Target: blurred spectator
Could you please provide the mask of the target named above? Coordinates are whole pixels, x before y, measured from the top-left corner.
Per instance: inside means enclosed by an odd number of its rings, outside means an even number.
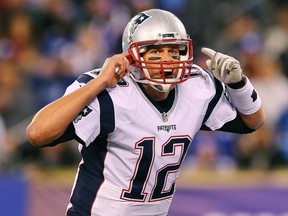
[[[276,129],[276,140],[277,146],[282,153],[286,164],[288,164],[288,105],[285,110],[281,113],[277,122]]]
[[[0,111],[2,114],[6,124],[8,128],[12,126],[22,120],[31,115],[35,112],[35,104],[34,95],[32,92],[28,82],[26,82],[26,77],[20,73],[19,69],[13,62],[9,61],[2,61],[0,64],[1,71],[0,82]]]
[[[6,138],[7,140],[6,134],[7,136],[7,134],[5,122],[1,114],[0,116],[0,171],[6,164],[7,158],[9,157],[8,155],[7,149],[8,147]]]
[[[288,48],[279,56],[279,60],[281,65],[282,71],[286,79],[288,79]]]
[[[217,42],[214,45],[217,49],[225,51],[237,57],[240,57],[241,53],[245,52],[247,54],[253,54],[259,52],[261,49],[262,44],[262,40],[259,29],[259,24],[252,13],[246,12],[232,19],[226,24],[222,33],[218,38]],[[241,63],[244,59],[240,59]]]
[[[6,28],[3,31],[3,36],[0,40],[0,47],[1,59],[6,60],[12,61],[16,64],[19,69],[21,73],[26,72],[33,63],[37,55],[37,45],[33,36],[33,27],[30,16],[27,11],[23,10],[16,10],[11,12],[5,17],[3,26]]]
[[[283,154],[276,144],[273,133],[266,127],[264,127],[257,131],[252,134],[244,135],[240,136],[235,149],[235,157],[238,167],[242,169],[249,169],[251,168],[257,170],[268,170],[274,168],[278,168],[285,165],[284,155]]]
[[[187,157],[185,161],[185,166],[190,166],[197,170],[199,169],[210,170],[233,170],[236,168],[235,157],[235,147],[236,147],[235,143],[237,142],[239,135],[235,134],[217,131],[212,132],[200,131],[194,138],[188,150]]]
[[[284,0],[278,0],[274,2],[274,6],[275,10],[274,16],[272,19],[273,21],[270,26],[267,27],[264,32],[265,43],[264,44],[264,50],[266,54],[267,55],[274,59],[278,59],[281,54],[285,52],[288,48],[288,2]]]
[[[68,43],[62,47],[62,51],[60,51],[60,57],[64,64],[68,66],[68,70],[70,70],[72,75],[76,76],[80,74],[84,71],[88,71],[100,66],[105,60],[109,50],[106,48],[109,48],[108,44],[104,41],[103,28],[94,26],[84,26],[80,28],[77,32],[75,39],[72,43]]]

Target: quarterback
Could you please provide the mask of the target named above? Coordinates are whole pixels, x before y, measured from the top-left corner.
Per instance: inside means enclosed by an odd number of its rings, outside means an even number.
[[[53,146],[73,138],[79,142],[79,150],[82,157],[72,190],[67,210],[67,216],[149,216],[167,216],[175,190],[180,168],[193,137],[200,130],[218,130],[236,133],[250,133],[261,127],[266,120],[259,95],[242,71],[239,61],[232,57],[205,47],[201,51],[207,55],[207,70],[193,63],[192,41],[187,34],[184,25],[173,13],[158,9],[151,9],[140,13],[133,17],[124,30],[122,41],[123,53],[107,58],[102,68],[83,73],[67,89],[64,96],[46,106],[37,113],[27,128],[27,137],[34,146]]]

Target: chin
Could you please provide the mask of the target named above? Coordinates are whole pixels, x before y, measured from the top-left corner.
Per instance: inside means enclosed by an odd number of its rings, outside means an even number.
[[[156,88],[161,92],[167,93],[172,90],[175,86],[174,84],[164,84],[160,85],[155,85]]]

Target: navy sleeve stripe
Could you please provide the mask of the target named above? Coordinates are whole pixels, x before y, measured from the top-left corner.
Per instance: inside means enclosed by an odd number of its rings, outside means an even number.
[[[89,82],[90,80],[95,79],[93,77],[86,74],[81,74],[77,79],[78,82],[81,83],[85,83],[85,84]]]
[[[219,80],[214,78],[214,81],[216,89],[216,93],[212,100],[211,100],[209,104],[204,118],[202,124],[204,124],[207,120],[211,114],[214,108],[218,102],[221,97],[221,96],[223,92],[223,87],[220,81]]]
[[[115,121],[114,108],[112,100],[109,94],[108,94],[107,90],[105,90],[101,92],[97,97],[99,101],[100,107],[100,136],[104,136],[114,131],[115,127]]]

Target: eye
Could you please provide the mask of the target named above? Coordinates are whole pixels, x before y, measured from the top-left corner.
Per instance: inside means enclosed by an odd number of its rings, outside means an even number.
[[[172,55],[179,55],[179,50],[177,49],[172,49],[169,51],[171,54]]]
[[[172,58],[176,60],[180,60],[180,56],[172,56]]]
[[[150,50],[149,53],[152,54],[159,54],[161,52],[159,50],[153,49],[154,50]]]

